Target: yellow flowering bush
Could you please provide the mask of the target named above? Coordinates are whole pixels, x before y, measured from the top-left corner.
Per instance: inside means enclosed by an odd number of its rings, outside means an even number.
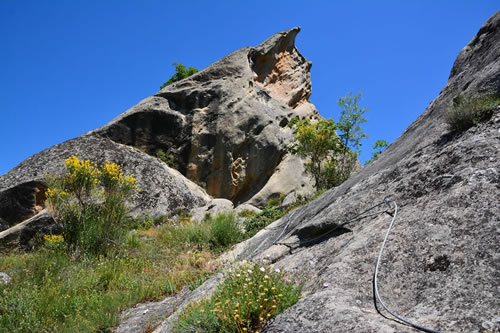
[[[294,304],[299,300],[303,283],[299,278],[276,269],[272,269],[268,266],[253,263],[240,266],[238,269],[231,268],[226,274],[225,280],[220,284],[216,292],[211,298],[190,304],[183,313],[179,314],[179,319],[175,327],[175,332],[235,332],[241,333],[248,332],[260,333],[270,320],[278,314]]]
[[[65,164],[67,172],[63,177],[47,177],[49,187],[46,192],[49,208],[53,211],[53,215],[63,228],[63,237],[68,251],[77,254],[83,252],[98,254],[104,252],[122,236],[126,230],[127,215],[128,211],[126,201],[136,189],[135,178],[125,175],[121,165],[108,161],[101,167],[91,161],[79,159],[76,154],[66,159]]]
[[[44,235],[43,238],[45,245],[48,249],[57,251],[65,249],[64,248],[64,237],[61,235]]]

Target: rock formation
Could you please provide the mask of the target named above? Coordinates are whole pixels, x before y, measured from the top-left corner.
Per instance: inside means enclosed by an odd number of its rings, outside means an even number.
[[[308,99],[311,93],[310,65],[294,46],[295,36],[301,29],[295,28],[275,35],[257,47],[248,47],[238,50],[194,75],[164,88],[154,96],[147,98],[103,127],[45,150],[29,158],[0,178],[0,231],[8,228],[34,215],[43,208],[46,188],[44,181],[45,174],[59,174],[63,171],[65,158],[79,152],[79,157],[102,164],[106,159],[123,165],[126,172],[135,176],[142,191],[133,198],[133,214],[156,216],[173,212],[177,208],[190,209],[205,205],[212,197],[230,199],[235,204],[247,201],[254,205],[265,205],[270,197],[293,192],[307,196],[313,192],[313,181],[305,174],[302,159],[287,156],[287,150],[294,138],[287,125],[292,115],[314,119],[321,117]],[[179,172],[152,157],[160,150],[175,158]],[[208,195],[191,181],[204,186]]]
[[[279,195],[279,191],[298,191],[303,194],[309,194],[312,190],[312,182],[304,173],[303,163],[298,159],[286,159],[288,148],[293,139],[292,131],[286,126],[293,115],[315,119],[319,117],[316,109],[308,100],[311,93],[310,65],[294,46],[295,38],[300,29],[295,28],[275,35],[257,47],[247,47],[236,51],[194,75],[164,88],[154,96],[147,98],[94,133],[124,144],[134,146],[154,156],[159,149],[174,156],[180,172],[193,181],[205,184],[207,192],[214,197],[228,199],[237,204],[248,200],[263,188],[276,171],[292,164],[297,171],[294,179],[279,178],[276,182],[287,183],[287,188],[268,186],[266,192],[250,203],[264,204],[270,195]]]
[[[54,146],[43,151],[29,158],[0,178],[0,216],[5,222],[4,228],[12,226],[35,214],[45,199],[42,194],[47,190],[44,181],[47,174],[56,175],[63,173],[65,158],[77,153],[80,159],[88,159],[102,165],[107,160],[123,164],[125,173],[134,175],[141,190],[132,197],[132,214],[156,216],[171,213],[177,208],[189,209],[205,204],[210,198],[203,190],[176,171],[158,160],[134,148],[119,144],[107,139],[91,134],[87,134]]]
[[[500,11],[485,23],[476,36],[459,54],[452,69],[448,84],[422,114],[382,155],[340,186],[328,191],[316,200],[292,212],[234,249],[230,255],[240,259],[270,260],[275,266],[289,270],[300,269],[308,274],[305,296],[295,305],[276,317],[265,332],[416,332],[416,330],[386,318],[377,312],[373,299],[372,279],[379,249],[391,219],[395,206],[383,204],[376,215],[368,215],[339,228],[340,224],[387,198],[394,199],[399,208],[394,229],[390,235],[381,263],[379,275],[379,288],[382,299],[396,313],[417,324],[443,332],[486,332],[486,328],[498,329],[500,302],[498,285],[500,266],[499,232],[500,206],[500,109],[496,110],[490,119],[462,132],[452,132],[443,119],[458,95],[468,98],[500,93]],[[167,333],[175,314],[155,331]],[[273,244],[281,234],[279,242],[287,245]],[[378,305],[382,315],[389,315]]]

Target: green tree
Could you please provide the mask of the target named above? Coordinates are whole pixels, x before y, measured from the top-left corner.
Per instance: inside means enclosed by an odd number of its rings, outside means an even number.
[[[175,82],[179,81],[188,77],[198,72],[199,70],[193,67],[189,67],[187,70],[185,65],[180,63],[174,62],[173,65],[175,68],[176,73],[172,75],[170,79],[163,84],[160,88],[161,89]]]
[[[340,133],[339,136],[343,144],[343,153],[346,154],[349,149],[355,152],[361,145],[361,139],[368,137],[361,129],[360,124],[365,123],[367,119],[363,117],[365,112],[369,111],[369,109],[359,107],[358,103],[362,98],[362,91],[357,96],[350,93],[346,96],[340,97],[337,103],[341,108],[341,115],[337,125],[338,129]]]
[[[315,186],[318,190],[337,185],[338,181],[336,171],[338,164],[338,157],[342,150],[342,145],[336,133],[337,128],[333,119],[322,120],[312,123],[307,119],[301,121],[296,117],[289,122],[289,127],[293,128],[297,141],[290,149],[291,153],[295,154],[308,158],[308,160],[305,165],[306,171],[312,175],[315,181]]]
[[[371,162],[376,158],[387,148],[389,144],[387,141],[383,140],[377,140],[373,146],[372,149],[377,150],[370,155],[373,157],[364,164],[367,164]]]
[[[356,160],[359,153],[358,149],[360,148],[362,139],[367,137],[360,125],[366,122],[366,118],[362,115],[370,109],[360,107],[358,103],[362,98],[362,91],[357,96],[350,93],[346,96],[340,97],[337,103],[341,108],[341,115],[337,125],[339,133],[339,137],[343,145],[341,165],[340,170],[343,179],[347,179],[352,172],[356,164]]]

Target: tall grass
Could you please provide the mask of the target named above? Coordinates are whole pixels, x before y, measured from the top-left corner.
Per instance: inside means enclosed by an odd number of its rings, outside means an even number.
[[[500,104],[500,94],[490,94],[466,99],[463,99],[460,95],[455,98],[453,106],[446,114],[445,120],[453,131],[464,131],[480,123],[489,119]]]

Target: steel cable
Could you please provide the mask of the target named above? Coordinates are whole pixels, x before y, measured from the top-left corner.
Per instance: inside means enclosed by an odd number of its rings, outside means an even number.
[[[387,231],[378,256],[375,269],[374,278],[374,290],[376,297],[384,309],[390,314],[402,322],[410,326],[425,332],[434,333],[439,333],[439,332],[413,323],[399,316],[393,312],[385,305],[380,296],[378,288],[378,279],[377,277],[383,251],[389,235],[394,224],[395,220],[397,216],[398,208],[397,203],[393,200],[386,200],[387,204],[388,203],[392,202],[395,207],[393,217]]]

